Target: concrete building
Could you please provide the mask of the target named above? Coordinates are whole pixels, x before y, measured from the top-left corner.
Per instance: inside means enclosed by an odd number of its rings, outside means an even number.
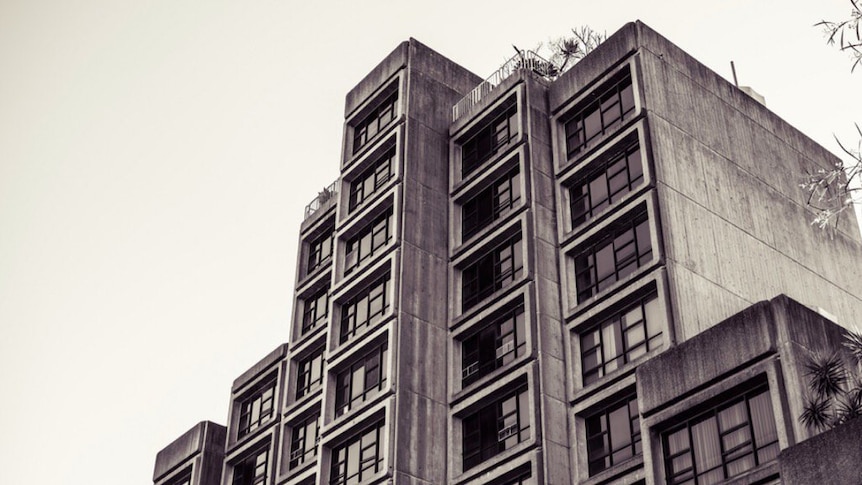
[[[811,308],[822,308],[842,324],[862,314],[862,243],[852,215],[828,232],[812,227],[799,180],[801,174],[834,165],[834,156],[639,21],[625,26],[559,78],[544,60],[529,52],[515,57],[485,81],[413,39],[401,44],[347,94],[341,176],[309,205],[300,233],[295,304],[289,339],[233,383],[220,478],[190,482],[205,485],[394,483],[398,484],[751,483],[797,483],[814,475],[794,467],[813,432],[798,423],[805,386],[804,363],[811,355],[840,347],[841,328]],[[155,484],[174,485],[194,451],[175,442],[157,457]],[[844,433],[838,442],[860,447],[859,435]]]

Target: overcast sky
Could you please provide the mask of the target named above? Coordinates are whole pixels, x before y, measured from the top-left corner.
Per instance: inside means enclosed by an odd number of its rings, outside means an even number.
[[[762,93],[771,109],[835,153],[833,134],[853,142],[853,121],[862,122],[861,72],[851,75],[849,58],[826,45],[821,31],[812,25],[820,19],[847,17],[849,0],[614,1],[518,2],[413,1],[352,1],[2,0],[0,4],[0,394],[0,484],[150,484],[155,453],[202,419],[225,423],[232,380],[288,337],[294,283],[297,236],[305,204],[338,176],[345,93],[399,43],[412,36],[484,78],[513,53],[512,43],[526,49],[584,23],[610,34],[629,21],[640,19],[729,80],[734,59],[740,82]]]

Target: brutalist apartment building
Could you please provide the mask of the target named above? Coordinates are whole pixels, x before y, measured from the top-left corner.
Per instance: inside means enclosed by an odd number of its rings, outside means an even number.
[[[842,327],[862,314],[862,244],[852,216],[827,232],[811,226],[799,176],[834,163],[835,157],[740,90],[640,22],[627,24],[562,76],[552,77],[546,62],[529,52],[521,53],[485,81],[413,39],[401,44],[347,94],[340,178],[309,206],[301,229],[291,338],[233,382],[227,427],[202,422],[159,453],[153,478],[157,485],[347,484],[804,483],[825,472],[830,480],[860,480],[860,422],[820,435],[798,423],[806,390],[805,359],[841,346]]]

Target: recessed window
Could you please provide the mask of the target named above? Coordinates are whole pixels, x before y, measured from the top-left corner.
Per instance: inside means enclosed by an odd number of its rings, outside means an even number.
[[[509,285],[522,276],[523,270],[523,259],[520,232],[492,249],[467,266],[462,271],[462,296],[463,310],[467,310],[495,292]]]
[[[397,85],[393,83],[387,90],[393,90],[388,95],[364,116],[364,118],[354,125],[353,136],[353,153],[355,154],[396,118],[398,96]]]
[[[636,395],[632,393],[607,405],[602,409],[585,418],[585,424],[587,439],[588,467],[590,476],[600,472],[631,457],[641,454],[641,439],[638,409]]]
[[[289,468],[293,469],[301,465],[309,462],[316,458],[317,454],[317,444],[319,428],[319,414],[314,414],[293,425],[292,429],[290,445]]]
[[[333,448],[329,481],[330,485],[338,485],[357,484],[372,477],[383,469],[384,451],[382,447],[384,422],[382,420],[350,438],[342,444]]]
[[[306,274],[310,274],[331,260],[333,235],[334,231],[332,227],[327,227],[324,231],[309,242],[308,249],[309,248]]]
[[[396,151],[394,145],[350,183],[348,207],[351,212],[376,193],[391,179],[394,173],[393,169]]]
[[[258,485],[266,483],[268,462],[268,449],[266,448],[251,455],[239,462],[234,466],[233,473],[232,485]]]
[[[609,156],[604,158],[585,176],[578,179],[569,186],[570,204],[572,228],[576,227],[590,219],[607,207],[616,202],[643,182],[643,169],[641,157],[641,151],[636,135],[626,140],[625,146],[621,150],[616,150]]]
[[[299,360],[298,365],[297,379],[296,400],[304,396],[319,388],[322,384],[324,363],[323,356],[323,347],[312,352],[307,358]]]
[[[531,478],[531,472],[528,468],[527,470],[520,473],[515,477],[510,479],[506,479],[502,482],[499,482],[503,485],[530,485],[536,483]]]
[[[629,68],[625,68],[623,71],[588,95],[588,99],[576,107],[574,113],[565,123],[565,131],[567,158],[572,158],[592,146],[599,140],[619,126],[633,115],[635,111],[635,105],[632,87],[632,80]]]
[[[499,368],[508,364],[526,353],[526,338],[524,306],[519,304],[516,308],[509,310],[496,320],[462,342],[462,381],[464,386],[468,385]]]
[[[342,304],[341,309],[340,343],[344,343],[362,329],[370,326],[380,321],[388,310],[389,304],[387,292],[389,277],[388,273],[365,288]]]
[[[583,385],[587,385],[597,381],[604,376],[646,353],[659,347],[662,343],[661,338],[664,321],[662,317],[657,294],[653,293],[630,304],[580,333],[580,343]]]
[[[483,407],[477,411],[463,418],[462,422],[463,430],[463,467],[465,471],[498,454],[530,438],[530,423],[527,387],[523,386],[516,391]]]
[[[328,287],[324,287],[309,297],[303,300],[303,316],[301,334],[306,334],[326,322],[328,307]]]
[[[347,241],[346,246],[345,269],[345,274],[350,273],[363,262],[380,253],[383,248],[392,240],[392,211],[391,209],[378,217],[358,234]]]
[[[366,354],[336,375],[336,398],[335,402],[336,416],[342,415],[360,403],[364,402],[379,391],[385,388],[387,381],[387,344],[385,343]]]
[[[778,438],[771,400],[767,386],[763,385],[741,395],[733,397],[662,433],[662,441],[667,483],[672,485],[681,484],[707,485],[721,482],[776,458],[779,451]]]
[[[168,482],[167,485],[191,485],[191,469],[189,469],[177,477]]]
[[[238,437],[244,436],[257,429],[269,420],[273,415],[275,397],[276,381],[274,377],[268,380],[251,395],[241,401],[238,431]]]
[[[652,259],[652,250],[650,236],[650,229],[647,211],[645,205],[631,217],[610,225],[599,239],[578,248],[574,261],[577,290],[577,300],[579,304],[605,289],[647,263]]]
[[[515,168],[496,180],[489,186],[465,202],[462,207],[462,224],[463,240],[467,239],[482,229],[509,212],[521,199],[519,168]]]
[[[517,117],[517,107],[516,98],[512,96],[480,123],[479,127],[473,130],[467,139],[461,143],[462,177],[465,177],[496,154],[519,134],[519,125]]]

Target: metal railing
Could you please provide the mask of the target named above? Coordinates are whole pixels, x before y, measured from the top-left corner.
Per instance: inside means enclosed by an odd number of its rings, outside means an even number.
[[[452,122],[456,121],[471,108],[483,99],[501,83],[515,72],[521,70],[529,70],[546,79],[554,79],[559,73],[558,69],[550,62],[531,51],[522,51],[511,58],[457,103],[452,107]]]
[[[306,220],[318,210],[324,203],[337,196],[337,192],[336,188],[337,180],[326,187],[322,189],[314,199],[305,207],[304,220]]]

